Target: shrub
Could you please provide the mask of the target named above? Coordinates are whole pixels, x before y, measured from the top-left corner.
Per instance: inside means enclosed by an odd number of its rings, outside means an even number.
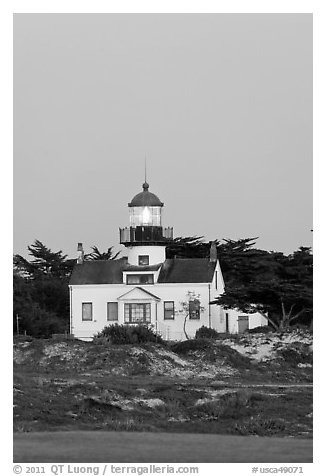
[[[250,435],[265,436],[269,436],[277,434],[282,434],[286,428],[284,420],[280,419],[270,418],[272,419],[265,419],[261,417],[252,417],[248,420],[240,423],[238,422],[234,424],[234,430],[241,435]]]
[[[93,339],[93,343],[97,345],[106,345],[108,342],[108,338],[106,336],[100,335],[101,333],[96,334],[98,335],[94,335]]]
[[[265,326],[261,326],[251,329],[247,329],[247,331],[246,332],[250,334],[262,333],[266,334],[272,332],[274,332],[273,328],[267,325]]]
[[[140,324],[134,325],[124,325],[114,324],[116,325],[107,326],[93,338],[95,343],[98,339],[102,343],[104,339],[105,339],[112,344],[137,344],[149,342],[164,343],[160,335],[156,334],[152,327],[152,326]]]
[[[226,364],[230,365],[239,370],[242,369],[247,369],[251,367],[251,362],[250,358],[242,354],[236,350],[232,348],[227,345],[219,344],[215,349],[215,355],[220,359],[222,358]]]
[[[33,337],[32,336],[24,335],[14,335],[13,337],[13,341],[14,343],[25,342],[31,342],[33,341]]]
[[[206,339],[200,338],[196,338],[198,339],[192,339],[178,342],[171,345],[171,350],[176,353],[179,354],[187,354],[188,352],[195,351],[204,351],[208,349],[209,343]]]
[[[225,418],[237,418],[249,407],[250,401],[250,393],[245,390],[238,390],[240,391],[228,393],[222,396],[220,400],[221,407],[222,409],[221,416]]]
[[[305,334],[311,334],[313,333],[313,329],[312,326],[310,326],[302,324],[295,324],[290,327],[290,331],[297,331],[301,332]]]
[[[211,328],[205,327],[207,326],[203,326],[197,330],[195,335],[195,339],[207,338],[211,339],[215,339],[219,337],[219,335],[217,331]]]
[[[207,416],[212,419],[237,419],[243,416],[248,414],[249,410],[250,402],[250,395],[247,391],[241,390],[240,391],[227,393],[217,400],[213,400],[209,402],[204,403],[198,407],[198,412]]]
[[[26,331],[29,336],[40,338],[50,338],[54,334],[64,334],[67,329],[67,322],[51,311],[41,308],[38,304],[34,304],[30,311],[23,314],[21,320],[22,324],[22,328]]]
[[[197,357],[204,361],[214,362],[222,360],[224,364],[233,366],[238,369],[250,368],[251,362],[249,358],[241,354],[227,345],[223,345],[220,341],[215,343],[212,339],[202,338],[195,339],[178,342],[171,345],[171,350],[177,354],[186,355],[193,352],[196,353]]]
[[[290,344],[286,347],[277,350],[278,355],[289,365],[295,367],[299,364],[313,364],[313,355],[308,344],[297,342],[293,342],[295,343]]]

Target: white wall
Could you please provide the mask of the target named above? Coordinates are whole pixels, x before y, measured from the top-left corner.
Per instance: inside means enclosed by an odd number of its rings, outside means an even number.
[[[160,333],[164,339],[179,340],[184,340],[186,337],[183,330],[184,318],[181,302],[187,300],[188,291],[198,295],[203,309],[200,314],[200,319],[186,319],[186,330],[189,337],[194,337],[196,330],[203,326],[211,327],[219,332],[226,332],[226,326],[225,313],[229,313],[229,333],[238,333],[238,316],[245,314],[235,310],[224,310],[218,305],[209,305],[209,302],[222,293],[224,289],[223,279],[218,262],[214,273],[212,283],[189,283],[185,284],[167,283],[158,283],[150,285],[141,285],[141,288],[157,296],[159,301],[141,291],[136,300],[132,293],[130,296],[122,296],[138,286],[122,284],[98,285],[78,285],[70,286],[71,300],[71,333],[82,339],[91,339],[93,335],[100,331],[106,326],[115,323],[124,324],[124,302],[146,302],[151,303],[151,322]],[[93,321],[82,321],[82,302],[93,302]],[[107,302],[118,302],[118,321],[107,321]],[[175,309],[175,319],[164,320],[164,301],[174,301]],[[266,325],[267,321],[264,317],[257,313],[249,315],[249,328]],[[140,250],[139,254],[146,254],[140,247],[136,248]],[[142,247],[147,249],[151,247]]]
[[[233,309],[229,309],[224,312],[229,314],[229,331],[231,334],[235,334],[239,332],[238,321],[239,316],[243,316],[247,315],[249,319],[248,321],[249,325],[248,329],[251,329],[262,326],[268,325],[267,319],[259,313],[247,314],[243,312]]]
[[[108,324],[107,319],[107,302],[117,302],[117,297],[126,292],[127,287],[120,284],[114,285],[78,285],[70,286],[71,312],[71,333],[75,335],[78,338],[91,338]],[[82,302],[93,302],[93,321],[82,321]]]
[[[218,310],[217,306],[211,306],[209,311],[209,293],[208,284],[200,284],[196,283],[183,285],[167,284],[146,285],[140,286],[145,290],[147,290],[161,299],[157,302],[149,296],[141,299],[137,299],[137,302],[151,302],[151,322],[164,338],[180,340],[185,338],[183,330],[184,316],[182,312],[181,301],[186,301],[188,291],[194,292],[196,295],[200,295],[201,304],[204,308],[200,316],[200,320],[191,320],[187,319],[186,329],[189,336],[193,337],[197,329],[203,325],[208,327],[210,319],[209,314],[211,311],[211,321],[220,327],[220,322],[217,318]],[[127,299],[128,297],[118,300],[119,297],[134,288],[133,285],[101,285],[95,286],[91,285],[75,286],[71,287],[72,314],[71,318],[72,322],[72,326],[71,333],[78,338],[90,338],[107,325],[112,324],[112,321],[107,322],[107,302],[118,302],[119,325],[124,323],[124,302],[134,302]],[[82,321],[82,302],[93,302],[93,321]],[[174,301],[175,305],[175,320],[164,320],[164,301]]]
[[[128,263],[132,265],[138,265],[138,255],[149,255],[149,265],[153,265],[161,263],[165,261],[166,257],[165,251],[166,247],[164,246],[136,246],[132,247],[128,247]]]
[[[249,329],[251,329],[262,326],[267,326],[268,324],[268,320],[263,316],[259,313],[249,314]]]
[[[188,292],[191,292],[199,296],[200,304],[204,308],[200,313],[200,319],[191,319],[187,318],[186,323],[186,331],[189,337],[194,337],[196,330],[203,326],[209,327],[213,325],[220,327],[222,326],[216,316],[218,312],[217,306],[209,306],[209,295],[210,293],[208,284],[204,283],[202,284],[196,283],[190,284],[158,284],[154,293],[162,299],[157,305],[158,317],[158,330],[164,339],[180,340],[184,340],[186,337],[183,330],[184,325],[185,315],[183,311],[181,301],[188,301]],[[164,301],[174,301],[175,309],[175,316],[174,320],[164,320]]]
[[[183,328],[184,318],[181,302],[187,300],[188,291],[200,296],[201,306],[205,307],[200,314],[200,319],[187,319],[186,330],[189,337],[194,337],[196,330],[202,326],[212,327],[221,332],[225,332],[225,322],[223,310],[219,306],[209,305],[209,301],[213,299],[220,290],[221,282],[218,269],[217,286],[215,273],[213,283],[192,283],[186,284],[164,283],[157,283],[153,285],[144,285],[140,287],[160,298],[158,302],[145,294],[142,299],[137,299],[137,302],[151,302],[151,322],[158,331],[162,334],[163,338],[175,340],[184,340],[185,336]],[[128,301],[128,296],[117,299],[137,286],[122,284],[112,285],[78,285],[70,286],[72,310],[71,320],[72,324],[71,333],[78,338],[90,338],[113,321],[107,321],[107,302],[118,302],[118,313],[119,317],[118,324],[124,324],[124,303]],[[93,302],[93,321],[82,321],[82,302]],[[175,309],[175,319],[164,320],[164,301],[174,301]]]

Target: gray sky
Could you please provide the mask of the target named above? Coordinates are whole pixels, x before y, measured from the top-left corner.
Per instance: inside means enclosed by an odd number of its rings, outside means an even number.
[[[174,236],[204,235],[207,240],[259,236],[257,247],[290,253],[302,245],[312,246],[312,208],[312,14],[15,14],[14,19],[14,252],[26,255],[26,248],[37,238],[56,252],[60,248],[71,257],[76,255],[77,242],[83,242],[86,253],[93,244],[102,249],[112,246],[120,250],[118,228],[128,225],[128,202],[139,191],[144,180],[144,158],[146,154],[150,188],[164,203],[164,226],[174,226]]]

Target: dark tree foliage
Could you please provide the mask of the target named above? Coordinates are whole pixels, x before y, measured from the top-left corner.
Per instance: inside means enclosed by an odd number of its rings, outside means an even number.
[[[49,337],[54,333],[63,333],[69,331],[69,291],[68,284],[71,273],[76,263],[76,259],[70,259],[60,251],[55,252],[48,248],[40,240],[36,240],[28,248],[30,259],[26,259],[18,254],[14,256],[13,300],[14,322],[14,332],[17,332],[17,314],[19,318],[19,330],[35,337]],[[97,247],[93,245],[91,254],[85,256],[87,260],[108,259],[115,259],[119,253],[113,254],[113,247],[109,247],[107,252],[101,253]]]
[[[284,328],[296,324],[310,325],[312,321],[312,256],[310,248],[304,247],[287,256],[279,252],[260,250],[255,247],[257,237],[236,240],[226,239],[221,241],[215,240],[218,257],[221,267],[225,284],[225,293],[213,302],[228,308],[235,308],[247,313],[259,311],[264,314],[275,329]],[[210,253],[210,243],[203,241],[203,237],[192,236],[183,238],[178,236],[167,249],[167,258],[208,258]]]
[[[235,308],[247,313],[260,312],[266,317],[274,329],[281,330],[295,324],[312,324],[312,256],[310,248],[302,248],[288,256],[278,252],[270,252],[249,248],[244,248],[240,254],[236,253],[228,260],[224,255],[224,265],[227,269],[226,276],[226,285],[224,294],[216,299],[215,303],[227,308]]]
[[[39,240],[35,241],[28,249],[31,259],[28,260],[19,255],[14,255],[14,294],[13,298],[14,322],[14,328],[17,332],[17,315],[18,313],[20,332],[26,332],[30,335],[37,337],[48,337],[54,333],[61,333],[69,330],[69,294],[68,283],[75,261],[67,258],[61,251],[55,252],[48,248]]]
[[[210,244],[203,241],[203,237],[192,236],[190,237],[177,237],[170,243],[168,245],[166,249],[166,255],[167,259],[180,258],[206,258],[209,256]]]
[[[63,333],[69,330],[69,295],[66,287],[56,281],[52,282],[48,277],[46,283],[41,283],[38,279],[31,281],[14,272],[13,283],[13,302],[14,332],[17,333],[17,315],[19,319],[19,331],[35,337],[49,337],[54,333]]]
[[[100,252],[98,248],[95,245],[90,248],[94,251],[91,253],[85,255],[84,259],[89,261],[92,260],[113,260],[117,258],[120,253],[120,251],[114,254],[113,253],[113,246],[109,247],[106,252]]]
[[[45,277],[48,276],[63,279],[69,278],[76,260],[67,259],[67,255],[63,255],[61,250],[57,252],[53,252],[48,248],[39,240],[35,240],[33,245],[28,246],[29,255],[33,258],[29,261],[18,254],[14,256],[14,266],[16,270],[22,272],[27,277],[32,280],[39,278],[41,276]]]

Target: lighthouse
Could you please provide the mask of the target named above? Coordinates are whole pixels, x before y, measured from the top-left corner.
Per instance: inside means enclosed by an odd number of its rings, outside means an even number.
[[[119,229],[120,235],[120,243],[125,246],[127,254],[119,259],[93,260],[85,259],[82,243],[78,243],[78,254],[76,263],[69,282],[70,296],[70,333],[80,340],[92,340],[93,336],[107,326],[116,324],[129,326],[141,324],[152,326],[166,340],[181,340],[195,336],[197,330],[203,326],[215,329],[219,332],[240,332],[239,322],[243,323],[245,317],[249,327],[264,325],[262,315],[240,316],[238,311],[231,309],[226,311],[219,306],[212,304],[212,299],[224,292],[224,282],[216,251],[216,247],[212,246],[210,256],[206,258],[166,258],[166,249],[173,240],[173,228],[163,226],[162,215],[164,204],[150,189],[145,176],[145,181],[140,192],[135,195],[128,204],[129,216],[129,225]],[[189,314],[185,316],[183,302],[188,301]]]
[[[128,263],[132,265],[145,266],[156,265],[165,261],[166,257],[166,245],[173,240],[173,227],[162,227],[162,214],[164,203],[153,193],[149,191],[149,184],[145,181],[142,186],[143,190],[134,196],[132,200],[128,203],[129,213],[129,227],[120,228],[120,243],[124,245],[128,250]]]

